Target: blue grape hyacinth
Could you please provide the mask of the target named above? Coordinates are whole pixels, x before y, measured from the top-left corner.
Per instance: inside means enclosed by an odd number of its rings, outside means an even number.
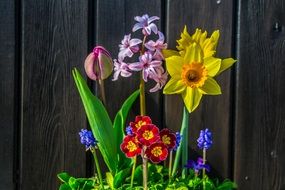
[[[85,145],[87,151],[88,150],[91,148],[96,146],[98,142],[94,137],[91,131],[89,131],[86,129],[81,129],[80,133],[79,131],[80,140],[81,144]]]
[[[206,130],[201,130],[200,133],[200,135],[198,139],[197,138],[198,146],[201,149],[209,149],[212,145],[213,144],[212,139],[212,134],[208,128],[204,129]]]
[[[182,139],[182,135],[178,132],[176,132],[176,144],[173,150],[176,151],[180,145]]]
[[[184,166],[187,168],[193,169],[196,172],[194,173],[199,173],[200,170],[204,169],[208,171],[209,173],[210,169],[210,166],[206,164],[203,164],[203,159],[199,157],[197,160],[197,162],[196,162],[192,160],[188,160],[187,164]]]

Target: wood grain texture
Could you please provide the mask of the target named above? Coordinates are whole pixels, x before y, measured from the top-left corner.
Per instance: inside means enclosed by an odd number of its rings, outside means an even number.
[[[285,15],[285,3],[283,0],[267,1],[258,1],[251,0],[247,1],[239,1],[239,14],[238,57],[239,63],[237,75],[238,84],[237,89],[236,137],[235,150],[235,179],[239,185],[239,189],[260,189],[262,190],[275,189],[285,190],[285,140],[284,136],[285,132],[285,120],[284,116],[285,108]]]
[[[213,132],[214,146],[207,152],[209,162],[212,167],[212,171],[217,175],[221,177],[230,177],[231,169],[231,129],[231,85],[231,75],[229,70],[220,75],[217,79],[222,89],[222,95],[218,96],[204,96],[198,109],[193,112],[190,116],[189,139],[190,147],[192,151],[190,151],[190,158],[195,159],[197,158],[197,154],[201,155],[202,153],[197,147],[196,139],[198,138],[201,129],[209,128]],[[167,23],[166,27],[167,39],[170,48],[174,49],[176,45],[176,40],[178,39],[185,25],[187,25],[189,33],[192,34],[195,32],[195,28],[200,28],[207,31],[210,35],[214,30],[219,29],[221,34],[217,51],[217,57],[231,57],[232,38],[233,22],[232,24],[233,6],[233,1],[230,0],[217,3],[217,1],[201,0],[181,0],[177,1],[173,0],[167,0]],[[181,96],[175,95],[168,95],[165,99],[165,111],[166,127],[174,129],[178,131],[180,130],[182,116],[183,102]]]
[[[122,42],[120,41],[125,37],[123,36],[131,33],[133,37],[141,37],[139,30],[138,32],[132,33],[132,28],[136,22],[134,19],[135,16],[141,16],[144,14],[148,14],[151,16],[155,15],[161,17],[161,1],[157,0],[150,1],[148,0],[122,0],[118,1],[110,0],[99,0],[97,6],[97,24],[96,43],[102,45],[108,49],[113,57],[117,59],[119,49],[118,45]],[[139,77],[138,73],[134,73],[132,77],[126,78],[121,77],[116,81],[111,81],[112,77],[111,77],[106,80],[106,85],[107,107],[112,119],[126,98],[139,87]],[[147,115],[151,116],[153,120],[158,126],[162,126],[161,109],[162,104],[159,92],[153,93],[147,92],[156,84],[148,82],[146,85],[146,101]],[[135,115],[139,115],[139,101],[137,101],[135,108],[131,112],[130,120],[133,120]],[[161,23],[156,22],[159,28]],[[132,59],[133,62],[137,62],[137,59]]]
[[[13,1],[5,0],[0,2],[0,29],[0,69],[1,73],[0,78],[0,142],[0,189],[13,189],[13,173],[14,139],[14,128],[17,123],[15,120],[15,95],[14,91],[15,85],[15,23],[15,6]]]
[[[23,40],[22,47],[22,130],[22,140],[21,189],[26,190],[51,189],[58,189],[59,181],[56,176],[59,172],[65,171],[75,176],[85,176],[85,172],[86,168],[85,161],[84,147],[80,144],[78,134],[79,130],[86,127],[86,120],[84,110],[73,80],[71,72],[72,68],[76,67],[82,70],[84,59],[87,53],[87,29],[88,1],[55,0],[47,1],[41,0],[37,1],[29,0],[24,0],[22,3],[22,36]]]

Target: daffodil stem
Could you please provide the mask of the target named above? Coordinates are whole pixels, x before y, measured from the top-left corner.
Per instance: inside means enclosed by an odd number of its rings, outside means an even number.
[[[105,92],[104,81],[100,79],[99,82],[101,97],[104,105],[106,106],[106,99]]]
[[[202,171],[203,181],[203,190],[207,189],[206,188],[205,183],[206,172],[204,167]],[[203,148],[203,165],[207,164],[206,163],[206,148]]]
[[[170,150],[169,161],[169,183],[171,179],[171,177],[172,166],[173,158],[173,152],[174,151]]]
[[[134,176],[135,172],[136,164],[137,157],[136,155],[133,159],[133,165],[132,169],[131,182],[131,189],[133,186]]]
[[[146,115],[146,111],[145,98],[145,83],[142,77],[142,73],[141,75],[140,82],[140,115],[142,116]]]
[[[172,171],[172,175],[173,177],[176,173],[179,165],[180,162],[181,164],[181,155],[183,156],[182,158],[182,167],[187,163],[188,157],[188,135],[189,117],[189,112],[188,112],[186,107],[184,107],[183,112],[183,117],[180,133],[182,136],[182,140],[181,144],[178,148],[176,152],[174,163]],[[185,176],[187,172],[185,169],[183,169],[182,176],[184,175]],[[183,155],[182,154],[183,152]]]
[[[94,148],[92,148],[91,151],[94,158],[95,164],[99,179],[100,184],[102,189],[104,190],[104,188],[102,176],[99,164],[98,159],[96,152],[96,149]]]
[[[183,178],[185,178],[187,174],[187,168],[183,167],[187,162],[188,160],[188,134],[189,118],[189,113],[186,107],[184,105],[183,114],[182,126],[184,126],[183,129],[184,129],[182,133],[183,138],[182,139],[182,168],[183,166],[182,174]]]

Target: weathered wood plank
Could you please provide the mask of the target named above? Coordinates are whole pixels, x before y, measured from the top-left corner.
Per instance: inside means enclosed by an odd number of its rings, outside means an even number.
[[[21,189],[25,190],[52,189],[58,189],[59,182],[56,177],[56,174],[62,171],[66,171],[75,176],[84,176],[86,168],[85,161],[84,147],[80,144],[78,134],[79,130],[86,127],[86,120],[82,104],[72,78],[71,69],[76,67],[82,70],[84,59],[87,54],[87,31],[88,1],[53,0],[49,1],[40,1],[24,0],[22,3],[22,16],[23,20],[22,27],[22,81],[22,148],[22,166],[21,175],[22,179]]]
[[[97,6],[97,39],[96,43],[105,46],[109,50],[113,57],[117,59],[119,48],[118,46],[125,35],[131,33],[132,28],[135,23],[134,18],[136,16],[140,16],[144,14],[155,15],[161,17],[161,1],[157,0],[152,1],[144,0],[124,0],[120,1],[106,0],[99,0]],[[112,118],[113,118],[125,99],[134,91],[139,88],[139,76],[137,72],[134,75],[128,78],[120,77],[118,81],[113,82],[111,76],[106,82],[107,108]],[[161,111],[160,110],[162,105],[160,95],[158,92],[154,93],[149,93],[148,91],[155,83],[149,84],[147,82],[146,89],[147,115],[151,116],[155,124],[162,125]],[[136,104],[135,108],[131,111],[131,115],[130,119],[133,120],[135,115],[139,115],[139,104]],[[136,32],[133,36],[139,36],[139,32]]]
[[[237,78],[238,82],[237,91],[236,133],[235,154],[235,179],[239,185],[239,189],[285,189],[285,156],[284,152],[285,148],[285,141],[284,137],[285,131],[285,120],[284,116],[285,108],[285,45],[285,33],[284,29],[285,19],[285,3],[283,0],[267,1],[258,1],[251,0],[247,1],[239,1],[239,16],[238,55],[239,65],[237,71]]]
[[[213,131],[214,145],[207,153],[208,160],[211,165],[214,172],[221,177],[230,177],[231,159],[231,124],[231,84],[231,75],[229,70],[218,77],[218,82],[222,89],[223,94],[219,96],[204,96],[198,109],[193,112],[190,116],[189,138],[190,148],[192,149],[190,157],[195,160],[198,152],[201,156],[201,151],[197,149],[196,140],[198,138],[200,129],[208,128]],[[167,0],[167,26],[166,30],[169,47],[174,49],[176,45],[176,39],[180,38],[180,34],[184,28],[184,24],[188,26],[188,30],[192,35],[197,27],[207,31],[210,35],[214,29],[219,29],[221,34],[217,52],[217,57],[230,57],[231,55],[233,22],[232,24],[233,6],[233,1],[228,1],[188,0],[181,0],[177,1],[171,0]],[[178,130],[180,129],[183,105],[181,96],[171,95],[165,97],[165,111],[166,127]]]
[[[17,123],[15,116],[15,95],[14,91],[15,85],[15,32],[15,6],[13,1],[6,0],[0,2],[0,29],[0,69],[1,73],[0,78],[0,131],[0,179],[1,177],[0,189],[13,189],[13,173],[14,141],[14,137],[15,127]]]

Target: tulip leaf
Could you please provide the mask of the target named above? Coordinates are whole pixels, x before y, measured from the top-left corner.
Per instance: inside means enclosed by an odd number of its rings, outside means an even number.
[[[114,120],[113,126],[114,128],[114,133],[116,134],[115,139],[116,144],[118,151],[119,149],[118,156],[119,162],[118,166],[118,170],[120,170],[126,168],[130,166],[132,162],[131,159],[127,158],[123,152],[121,151],[120,150],[120,144],[122,143],[124,136],[124,130],[126,122],[127,117],[130,109],[139,94],[139,90],[137,90],[131,94],[123,104],[120,110],[118,111]]]
[[[114,140],[116,135],[113,128],[112,123],[106,110],[102,103],[97,97],[93,95],[85,81],[76,68],[72,72],[77,87],[79,92],[86,112],[88,120],[94,136],[98,141],[98,145],[99,149],[108,168],[110,172],[114,174],[117,168],[118,164],[117,154],[118,150]]]
[[[128,168],[124,169],[120,171],[115,175],[113,183],[114,183],[114,188],[117,188],[123,185],[123,183],[125,180],[129,175],[131,171],[131,168]]]

